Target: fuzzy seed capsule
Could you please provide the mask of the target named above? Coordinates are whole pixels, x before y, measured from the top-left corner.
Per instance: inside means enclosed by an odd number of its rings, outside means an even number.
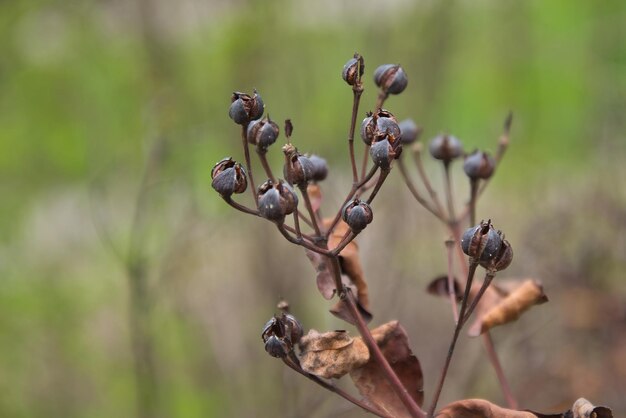
[[[275,142],[279,134],[279,126],[268,117],[252,121],[248,126],[247,131],[247,139],[250,144],[255,145],[262,150],[266,149]]]
[[[365,202],[358,199],[354,199],[345,205],[342,211],[342,218],[354,233],[360,233],[373,219],[373,213],[371,207]]]
[[[374,80],[377,86],[381,88],[385,92],[389,94],[400,94],[406,88],[408,81],[406,74],[400,65],[386,64],[378,67],[374,73]]]
[[[467,176],[471,179],[487,179],[491,177],[495,168],[495,159],[488,153],[476,150],[465,157],[463,168]]]
[[[242,125],[247,125],[250,121],[258,119],[263,115],[264,105],[260,95],[255,90],[253,96],[240,92],[234,92],[231,98],[231,104],[229,110],[229,117],[236,123]]]
[[[430,143],[429,150],[433,158],[440,160],[446,163],[452,162],[450,161],[461,156],[463,152],[462,144],[456,137],[446,134],[435,137]]]
[[[243,193],[247,188],[247,177],[244,168],[229,157],[223,159],[215,165],[211,171],[212,187],[221,195],[226,197],[235,194]]]
[[[499,254],[502,243],[502,239],[501,234],[496,231],[490,221],[481,221],[480,224],[466,230],[461,239],[461,246],[464,253],[469,256],[482,263],[487,263],[494,259]]]

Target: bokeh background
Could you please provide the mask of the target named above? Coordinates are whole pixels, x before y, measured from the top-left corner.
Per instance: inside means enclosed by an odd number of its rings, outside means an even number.
[[[413,117],[424,129],[424,141],[444,130],[459,136],[468,150],[478,147],[493,151],[507,111],[515,112],[509,153],[478,208],[479,217],[490,218],[507,233],[517,255],[506,276],[541,278],[551,302],[533,309],[514,324],[493,330],[493,337],[520,406],[541,411],[564,411],[579,397],[613,407],[619,417],[626,413],[626,139],[626,3],[619,1],[345,1],[110,0],[0,1],[0,417],[313,417],[362,416],[360,412],[290,371],[264,352],[259,332],[283,296],[306,327],[327,330],[347,327],[326,312],[330,305],[317,294],[313,272],[302,251],[281,239],[270,224],[231,211],[210,188],[210,167],[225,155],[241,159],[239,131],[226,115],[232,91],[259,89],[274,120],[293,119],[295,144],[301,149],[327,157],[332,173],[324,185],[326,214],[336,210],[350,184],[346,141],[352,94],[340,77],[343,64],[357,51],[365,56],[367,75],[362,114],[375,104],[371,71],[381,63],[402,63],[409,76],[409,88],[386,104],[399,118]],[[398,174],[394,172],[374,206],[375,222],[358,238],[372,294],[374,325],[398,318],[405,326],[424,369],[426,398],[430,398],[453,329],[448,305],[425,294],[426,283],[445,270],[445,229],[411,199]],[[479,397],[505,404],[479,339],[462,338],[440,404],[462,398]],[[465,201],[468,189],[457,165],[457,202]],[[427,167],[436,184],[441,183],[441,168],[428,160]],[[280,172],[281,155],[276,148],[269,159]]]

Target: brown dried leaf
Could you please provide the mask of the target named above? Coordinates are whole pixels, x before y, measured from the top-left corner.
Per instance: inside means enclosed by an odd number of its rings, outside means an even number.
[[[328,259],[324,256],[308,249],[305,249],[306,254],[316,271],[316,280],[318,289],[324,298],[328,300],[334,296],[336,288],[334,280],[331,273]]]
[[[407,334],[403,327],[396,321],[391,321],[372,330],[372,334],[383,354],[404,385],[408,392],[420,406],[423,402],[423,377],[420,363],[410,350]],[[350,376],[361,394],[371,404],[388,414],[395,417],[410,417],[403,404],[397,396],[385,377],[384,373],[375,360],[371,358],[369,362],[362,367],[351,370]]]
[[[449,292],[448,279],[448,275],[442,275],[438,276],[430,282],[427,288],[427,292],[432,295],[436,296],[449,297],[448,292]],[[453,281],[455,295],[458,301],[461,301],[463,296],[463,292],[459,283],[456,277]]]
[[[317,184],[309,184],[307,187],[307,193],[309,197],[313,211],[316,212],[320,209],[322,200],[321,187]]]
[[[356,287],[357,291],[356,295],[359,302],[365,310],[369,310],[369,298],[368,289],[363,269],[361,264],[358,250],[358,246],[355,241],[352,241],[340,252],[339,257],[342,274],[345,274]],[[329,237],[328,243],[328,247],[332,249],[338,245],[344,236],[349,230],[349,226],[340,220]],[[331,220],[327,218],[324,222],[326,228],[330,227]]]
[[[368,362],[369,358],[369,351],[366,345],[361,338],[351,338],[346,331],[337,331],[320,333],[315,330],[311,330],[299,341],[300,351],[300,362],[303,369],[309,373],[325,378],[339,378],[354,369],[359,367]]]
[[[524,312],[534,305],[544,303],[548,300],[539,281],[528,279],[520,283],[516,289],[507,294],[503,289],[498,289],[497,284],[489,295],[485,292],[484,300],[481,300],[476,310],[476,318],[468,331],[468,335],[473,336],[478,336],[488,330],[496,326],[505,324],[517,320],[521,315]],[[488,300],[485,296],[489,296]]]
[[[611,409],[601,406],[595,406],[587,400],[583,398],[579,398],[574,404],[571,411],[573,418],[612,418],[613,416]]]
[[[328,311],[335,316],[353,325],[357,324],[354,320],[347,304],[344,300],[340,300],[334,305]],[[357,300],[356,305],[363,319],[367,324],[374,318],[370,312],[363,308],[361,304]]]
[[[537,415],[528,411],[519,411],[502,408],[485,400],[479,399],[468,399],[454,402],[448,405],[436,414],[435,418],[537,418]]]

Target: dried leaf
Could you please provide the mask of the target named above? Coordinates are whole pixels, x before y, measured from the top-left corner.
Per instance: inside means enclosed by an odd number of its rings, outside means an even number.
[[[611,409],[601,406],[597,406],[592,405],[589,401],[583,398],[579,398],[574,404],[571,411],[573,418],[612,418],[613,416]]]
[[[368,289],[360,259],[356,242],[352,241],[340,252],[339,257],[342,274],[345,274],[356,287],[357,290],[356,295],[358,301],[364,310],[369,311],[369,298]],[[349,230],[349,226],[340,220],[329,237],[328,243],[328,247],[332,249],[338,245],[342,240],[344,236]],[[332,220],[328,219],[324,221],[325,227],[329,227]]]
[[[328,258],[311,250],[305,249],[306,254],[317,272],[316,279],[318,289],[324,298],[328,300],[334,296],[336,288],[334,280],[331,273]]]
[[[480,399],[473,399],[463,400],[451,403],[438,412],[435,418],[613,418],[611,410],[605,407],[594,407],[590,402],[583,398],[579,398],[574,404],[572,409],[560,414],[544,414],[528,410],[522,411],[513,410],[502,408],[488,401]]]
[[[321,187],[317,184],[309,184],[307,187],[307,193],[309,197],[313,211],[316,212],[320,209],[322,200]]]
[[[487,301],[481,301],[477,307],[476,318],[468,331],[469,336],[477,336],[496,326],[501,325],[517,320],[521,315],[524,312],[534,305],[544,303],[548,300],[539,281],[529,279],[524,281],[514,290],[505,296],[503,296],[506,292],[501,289],[494,288],[490,298],[491,304],[482,303]],[[493,298],[496,293],[500,300]]]
[[[537,418],[537,415],[528,411],[519,411],[502,408],[485,400],[479,399],[468,399],[454,402],[448,405],[436,414],[435,418]]]
[[[427,288],[427,292],[432,295],[436,296],[449,297],[448,275],[441,275],[432,280],[429,284]],[[455,277],[453,281],[455,295],[458,301],[461,301],[463,296],[463,292],[459,283]]]
[[[410,350],[407,334],[403,327],[396,321],[391,321],[372,330],[372,334],[383,354],[404,385],[408,392],[420,406],[423,402],[423,377],[420,363]],[[409,417],[410,415],[388,382],[382,370],[372,357],[369,362],[362,367],[351,370],[350,376],[361,394],[371,404],[388,414],[395,417]]]
[[[340,300],[334,305],[328,311],[335,316],[353,325],[357,325],[354,320],[347,304],[344,300]],[[373,318],[372,314],[364,308],[357,300],[356,305],[363,319],[368,324]]]
[[[339,378],[346,374],[355,368],[359,367],[368,362],[369,358],[369,351],[366,345],[361,338],[351,338],[346,331],[337,331],[321,333],[311,329],[300,341],[300,362],[303,369],[312,374],[325,378]]]

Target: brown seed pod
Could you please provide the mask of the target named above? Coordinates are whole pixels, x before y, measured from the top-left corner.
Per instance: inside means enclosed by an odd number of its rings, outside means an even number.
[[[234,92],[231,98],[231,104],[229,110],[229,117],[236,123],[242,125],[247,125],[250,121],[258,119],[262,116],[264,108],[264,104],[261,97],[255,89],[253,96],[240,92]]]
[[[211,172],[212,186],[220,195],[225,196],[242,193],[247,189],[247,178],[246,173],[243,167],[229,157],[223,159],[214,166]]]

